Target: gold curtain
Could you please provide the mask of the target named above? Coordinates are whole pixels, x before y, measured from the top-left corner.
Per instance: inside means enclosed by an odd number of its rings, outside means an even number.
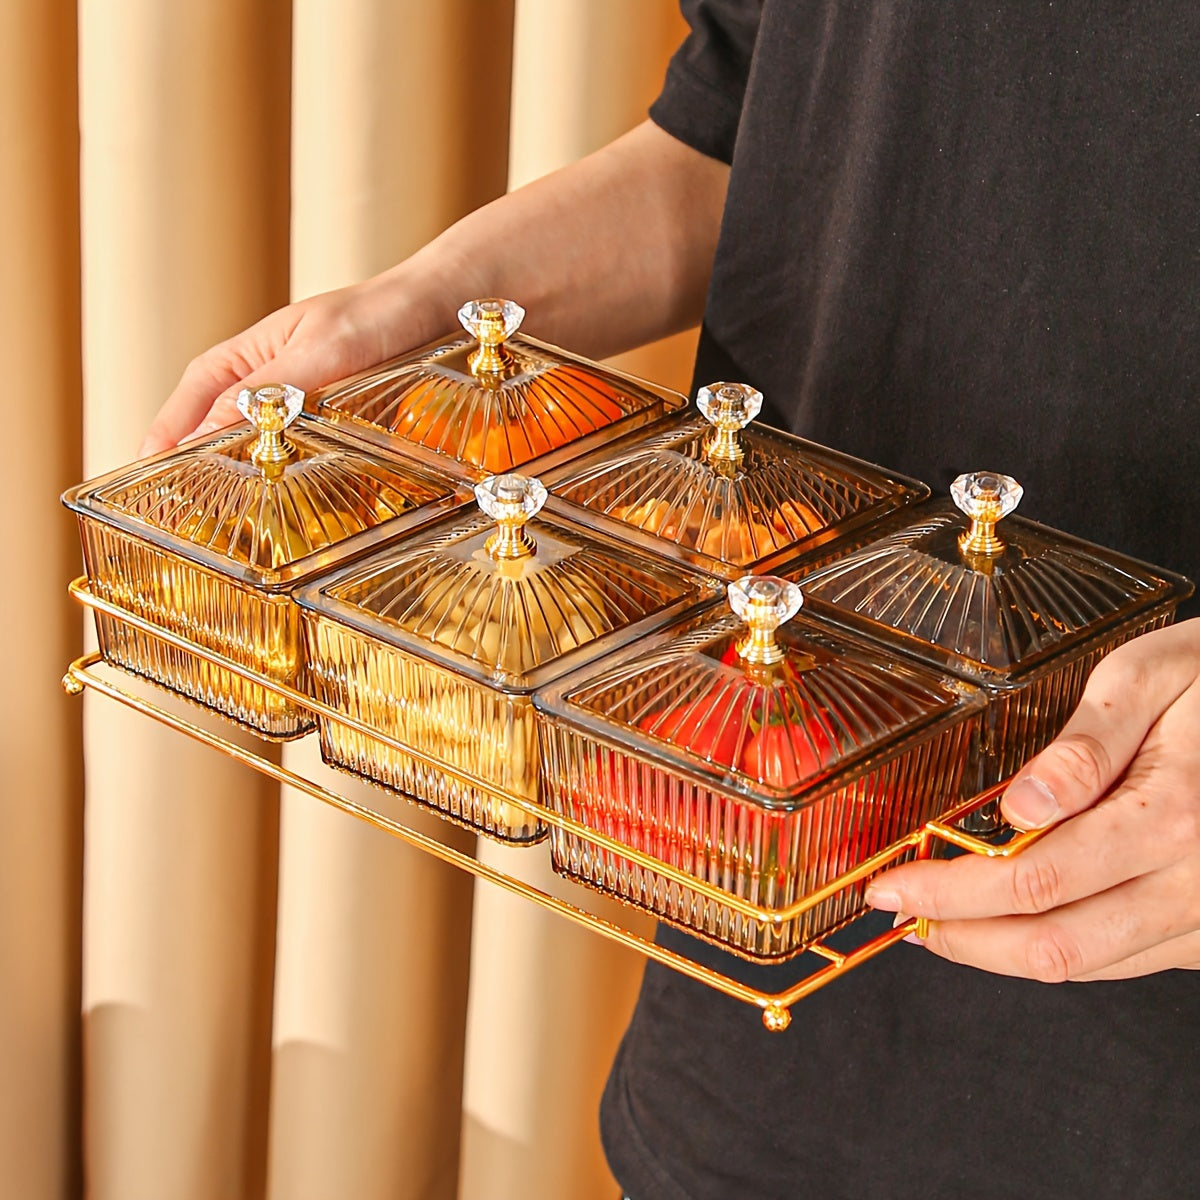
[[[56,682],[86,630],[62,589],[78,568],[77,536],[56,495],[72,482],[130,460],[146,425],[190,357],[289,299],[357,279],[402,258],[470,208],[592,149],[641,119],[682,30],[674,0],[105,0],[8,0],[0,9],[0,328],[9,393],[2,473],[9,677],[3,699],[3,787],[0,793],[0,1172],[4,1193],[34,1200],[83,1194],[102,1200],[236,1200],[605,1198],[615,1194],[599,1149],[594,1107],[641,971],[639,961],[469,879],[100,698],[66,699]],[[685,336],[625,357],[623,365],[679,387],[687,382],[693,339]],[[309,746],[286,749],[288,764],[319,774]]]

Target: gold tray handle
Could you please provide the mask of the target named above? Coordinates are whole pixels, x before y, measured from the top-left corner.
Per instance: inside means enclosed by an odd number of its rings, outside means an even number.
[[[480,345],[467,359],[473,375],[494,375],[505,371],[511,361],[502,344],[516,332],[525,316],[525,309],[513,301],[500,298],[486,298],[468,301],[458,311],[458,319],[463,326]]]
[[[992,472],[980,471],[960,475],[951,485],[951,494],[955,504],[971,519],[971,527],[960,535],[959,547],[968,564],[979,569],[987,570],[993,560],[1003,554],[1006,545],[995,533],[995,525],[1016,508],[1023,496],[1023,487],[1010,476]]]

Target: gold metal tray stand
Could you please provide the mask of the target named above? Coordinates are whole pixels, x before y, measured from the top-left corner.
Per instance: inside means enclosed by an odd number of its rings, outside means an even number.
[[[528,900],[727,995],[760,1008],[766,1029],[777,1032],[789,1027],[792,1005],[911,934],[923,935],[927,921],[915,917],[845,953],[818,939],[803,949],[825,963],[792,986],[776,993],[762,991],[659,945],[632,930],[552,894],[370,808],[345,797],[242,746],[170,712],[99,672],[99,665],[118,680],[136,681],[139,677],[105,662],[99,653],[90,653],[71,663],[61,681],[68,694],[80,694],[87,687],[258,770],[447,863]],[[1020,851],[1044,833],[1042,829],[1017,834],[1000,846],[978,839],[955,827],[962,818],[998,798],[1004,784],[951,807],[938,818],[786,908],[767,908],[744,900],[525,797],[486,785],[500,799],[542,821],[588,840],[754,920],[776,925],[788,922],[915,848],[917,857],[929,857],[936,840],[989,857],[1008,857]],[[269,679],[203,647],[160,628],[92,594],[85,576],[74,580],[68,590],[82,604],[275,692],[316,714],[373,737],[470,786],[480,781],[415,749],[368,728],[310,696]],[[592,894],[578,884],[581,896]]]

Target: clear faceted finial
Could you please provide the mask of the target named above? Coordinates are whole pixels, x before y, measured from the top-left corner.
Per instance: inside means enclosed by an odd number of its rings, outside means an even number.
[[[727,593],[731,609],[749,625],[749,634],[737,647],[739,655],[747,662],[759,664],[778,662],[783,656],[783,650],[775,640],[775,629],[796,615],[802,605],[803,600],[800,588],[796,584],[774,576],[746,576],[728,585]]]
[[[700,411],[716,429],[716,435],[707,446],[707,457],[712,460],[740,461],[743,453],[736,434],[752,421],[761,411],[763,394],[746,383],[717,382],[698,389],[696,404]]]
[[[464,328],[479,342],[479,347],[469,358],[470,365],[474,373],[502,371],[507,364],[499,347],[516,332],[525,316],[524,308],[512,301],[499,298],[486,298],[469,301],[458,310],[458,317]]]
[[[763,394],[745,383],[718,382],[699,388],[697,395],[697,406],[706,419],[719,428],[742,429],[761,412]]]
[[[268,429],[281,430],[292,423],[302,410],[306,394],[301,389],[285,384],[266,384],[256,388],[242,388],[237,397],[237,407],[242,416],[261,430]]]
[[[523,528],[527,521],[540,511],[547,499],[547,490],[540,480],[512,473],[490,477],[475,486],[475,493],[480,509],[500,526],[485,545],[493,558],[514,558],[527,556],[535,550],[535,544]]]
[[[1004,542],[995,534],[995,525],[1017,507],[1023,495],[1023,487],[1012,477],[997,473],[984,471],[962,474],[951,484],[951,494],[955,503],[971,520],[971,527],[960,536],[959,544],[964,554],[991,556],[999,555],[1004,550]]]
[[[293,448],[283,435],[283,431],[293,422],[303,409],[305,394],[301,389],[285,384],[267,384],[254,388],[242,388],[237,397],[237,409],[260,433],[251,453],[251,460],[257,465],[265,468],[286,461],[293,454]]]

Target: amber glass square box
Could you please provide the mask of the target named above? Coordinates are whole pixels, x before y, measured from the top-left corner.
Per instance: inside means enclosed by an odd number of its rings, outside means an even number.
[[[977,690],[943,673],[884,653],[867,641],[794,615],[801,601],[796,586],[774,577],[749,577],[729,586],[732,613],[723,603],[671,626],[592,667],[574,672],[537,694],[548,806],[590,828],[771,913],[801,901],[943,812],[960,788],[960,776],[984,700]],[[803,913],[777,922],[748,915],[580,836],[554,829],[552,847],[555,869],[650,911],[675,925],[756,959],[784,958],[863,911],[865,883],[853,883]]]
[[[922,484],[794,436],[752,423],[762,406],[762,394],[743,383],[715,383],[698,391],[697,412],[677,414],[596,451],[547,476],[553,494],[569,504],[577,519],[637,545],[728,580],[781,569],[782,565],[858,544],[883,517],[929,495]]]
[[[250,422],[99,477],[64,494],[64,503],[78,514],[89,584],[96,595],[151,625],[297,690],[307,690],[307,674],[299,611],[289,593],[298,584],[369,549],[377,540],[421,525],[466,502],[468,494],[446,477],[355,444],[302,416],[303,394],[281,385],[244,392],[239,404]],[[99,645],[105,658],[212,708],[268,737],[291,738],[313,727],[308,711],[280,694],[112,616],[96,612]]]
[[[1182,577],[1017,516],[1009,516],[1023,493],[1014,479],[987,471],[959,476],[949,497],[914,508],[907,521],[860,549],[812,572],[797,574],[812,612],[977,683],[991,700],[964,782],[965,795],[976,794],[1008,777],[1059,733],[1082,695],[1089,673],[1103,656],[1127,640],[1169,623],[1192,586]]]
[[[525,311],[511,300],[486,299],[467,302],[458,313],[464,330],[314,393],[311,404],[316,416],[349,433],[388,448],[399,448],[441,471],[470,482],[517,469],[535,475],[687,404],[678,393],[638,380],[517,332]]]
[[[476,489],[482,511],[460,514],[298,591],[318,698],[366,726],[366,733],[332,719],[320,720],[322,755],[328,762],[417,799],[445,815],[505,841],[525,842],[544,836],[544,824],[504,798],[539,799],[539,762],[532,692],[565,671],[602,656],[720,593],[716,583],[587,531],[544,505],[547,491],[533,478],[509,474],[487,480]],[[413,748],[433,761],[424,761],[401,747]]]

